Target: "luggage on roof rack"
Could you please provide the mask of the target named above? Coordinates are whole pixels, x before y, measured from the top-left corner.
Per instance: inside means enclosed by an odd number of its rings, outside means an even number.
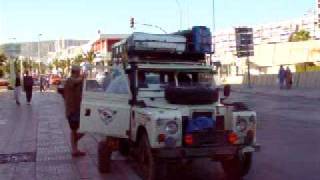
[[[186,39],[185,37],[180,35],[162,34],[150,34],[138,32],[134,32],[127,40],[128,51],[145,51],[160,52],[181,53],[185,51],[186,43]]]
[[[134,33],[127,38],[115,44],[112,49],[112,58],[113,62],[122,62],[124,63],[131,62],[192,62],[203,63],[205,60],[205,53],[211,53],[211,35],[210,31],[207,27],[201,26],[197,26],[192,28],[192,30],[180,31],[176,33],[170,34],[152,34],[137,32]]]
[[[192,26],[194,27],[190,30],[188,30],[180,31],[172,34],[179,35],[181,35],[185,37],[187,41],[186,44],[186,52],[201,53],[212,53],[212,46],[211,48],[212,43],[212,39],[210,29],[204,26]]]

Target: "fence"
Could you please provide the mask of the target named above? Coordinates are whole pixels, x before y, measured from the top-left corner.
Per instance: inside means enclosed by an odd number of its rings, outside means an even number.
[[[320,72],[306,72],[302,73],[294,73],[293,76],[293,88],[320,88]],[[278,75],[274,74],[269,74],[265,75],[258,75],[260,76],[255,75],[251,76],[251,84],[254,86],[259,86],[274,87],[278,86]],[[248,76],[244,76],[242,83],[243,84],[248,84]]]

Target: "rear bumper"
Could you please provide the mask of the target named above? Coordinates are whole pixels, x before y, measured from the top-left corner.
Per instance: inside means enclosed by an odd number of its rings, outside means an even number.
[[[189,147],[187,148],[183,147],[175,148],[171,148],[153,149],[153,154],[154,152],[155,157],[162,159],[182,159],[203,158],[209,158],[216,159],[227,158],[231,158],[239,151],[243,153],[260,151],[260,145],[248,146],[223,145],[225,146],[221,146],[199,147]]]

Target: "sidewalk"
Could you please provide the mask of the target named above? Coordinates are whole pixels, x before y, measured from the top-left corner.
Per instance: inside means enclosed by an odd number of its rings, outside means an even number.
[[[79,143],[80,148],[87,152],[87,156],[78,158],[72,158],[70,150],[70,130],[64,114],[64,107],[62,97],[54,92],[39,93],[38,90],[34,92],[31,106],[26,104],[24,94],[21,98],[21,106],[17,106],[14,101],[12,91],[8,92],[0,92],[0,180],[5,179],[14,179],[18,180],[22,179],[39,180],[55,180],[66,179],[70,180],[87,179],[85,180],[93,179],[97,180],[101,179],[132,180],[140,179],[131,168],[132,162],[124,158],[117,153],[113,153],[112,173],[108,174],[99,174],[97,166],[97,143],[101,137],[88,133]]]
[[[320,89],[289,89],[291,90],[284,89],[280,90],[279,88],[271,87],[264,87],[254,86],[251,88],[249,88],[245,85],[232,85],[231,87],[232,91],[240,93],[250,93],[260,95],[267,95],[285,97],[296,97],[315,100],[316,99],[320,100]]]

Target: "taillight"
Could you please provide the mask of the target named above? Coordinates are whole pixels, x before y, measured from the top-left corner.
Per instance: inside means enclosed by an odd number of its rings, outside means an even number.
[[[164,142],[166,137],[165,134],[159,134],[158,136],[158,140],[159,144],[160,142]]]
[[[193,138],[192,134],[188,134],[184,136],[184,141],[186,145],[192,145],[193,143]]]
[[[245,144],[248,144],[249,145],[253,143],[254,139],[254,131],[253,130],[249,130],[247,133],[247,135],[245,139]]]
[[[237,134],[233,132],[228,134],[228,139],[229,143],[233,144],[237,144],[236,143],[238,140],[239,139]]]

